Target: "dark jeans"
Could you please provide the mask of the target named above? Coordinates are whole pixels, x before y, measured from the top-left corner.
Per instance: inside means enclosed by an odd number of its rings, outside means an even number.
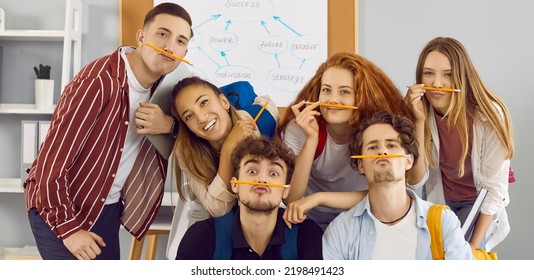
[[[446,200],[446,203],[452,211],[456,214],[460,221],[462,227],[467,217],[469,213],[473,207],[475,200],[461,202],[457,202],[448,200]],[[465,239],[469,242],[472,236],[474,231],[474,226],[466,235]],[[482,242],[480,247],[484,249],[486,241],[485,237],[482,241]]]
[[[453,201],[449,200],[446,200],[446,203],[449,207],[457,216],[460,221],[462,227],[466,219],[474,204],[475,200],[458,202]]]
[[[101,254],[96,257],[97,260],[120,260],[120,247],[119,238],[120,220],[123,210],[123,206],[122,202],[118,202],[107,206],[106,204],[98,219],[90,231],[102,237],[107,247],[101,247]],[[76,260],[76,258],[64,245],[62,240],[55,236],[55,235],[38,213],[36,209],[32,207],[28,214],[29,223],[36,241],[36,244],[41,256],[45,260]]]

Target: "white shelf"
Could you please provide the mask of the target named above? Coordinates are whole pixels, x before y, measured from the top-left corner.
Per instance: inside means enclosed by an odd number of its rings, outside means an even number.
[[[0,114],[52,114],[54,109],[42,109],[36,108],[36,104],[16,104],[0,103]]]
[[[165,214],[160,211],[150,226],[150,230],[169,230],[171,229],[172,219],[173,219],[172,212],[169,214]]]
[[[0,178],[0,193],[23,193],[22,182],[21,178]],[[178,193],[174,192],[173,193],[169,192],[165,192],[163,197],[161,206],[176,206],[179,199]]]
[[[23,193],[22,183],[20,178],[0,178],[0,193]]]
[[[66,2],[65,23],[63,30],[6,30],[0,32],[0,41],[36,42],[63,42],[61,74],[61,85],[60,90],[62,91],[71,79],[81,68],[81,42],[82,36],[81,23],[82,7],[81,0],[63,0]]]
[[[62,42],[65,37],[65,30],[6,30],[0,33],[0,40],[7,41],[47,41],[51,42],[55,41]]]

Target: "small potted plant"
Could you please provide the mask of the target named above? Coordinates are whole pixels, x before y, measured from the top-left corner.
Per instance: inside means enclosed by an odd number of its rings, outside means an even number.
[[[33,67],[35,73],[37,78],[35,81],[35,93],[36,107],[40,109],[52,109],[53,105],[54,85],[54,80],[51,80],[50,77],[51,66],[47,65],[39,64],[39,67]]]

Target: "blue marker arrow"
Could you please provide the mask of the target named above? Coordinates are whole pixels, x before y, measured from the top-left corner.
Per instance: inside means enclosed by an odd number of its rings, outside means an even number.
[[[301,63],[299,67],[299,69],[301,69],[303,65],[306,61],[306,59],[302,59]]]
[[[285,22],[281,21],[279,16],[273,16],[274,19],[282,24],[291,31],[298,35],[299,36],[301,36],[301,34],[296,31],[288,25]]]
[[[214,15],[213,15],[209,18],[192,29],[194,29],[194,30],[207,23],[211,21],[217,20],[221,15],[222,14],[216,14]]]
[[[267,29],[266,24],[268,24],[264,21],[261,21],[260,25],[261,23],[261,25],[266,31],[269,35],[271,34],[269,30]]]
[[[220,68],[222,66],[220,65],[207,54],[205,53],[201,47],[196,48],[206,57],[210,60],[216,65]]]
[[[221,55],[225,60],[228,66],[229,65],[230,65],[226,57],[226,53],[225,52],[221,52]]]
[[[279,69],[281,65],[280,66],[280,62],[278,58],[278,54],[274,54],[275,60],[277,61],[278,67]]]
[[[232,22],[233,21],[229,20],[225,22],[227,23],[226,24],[225,31],[227,31],[227,30],[230,24],[231,26]]]

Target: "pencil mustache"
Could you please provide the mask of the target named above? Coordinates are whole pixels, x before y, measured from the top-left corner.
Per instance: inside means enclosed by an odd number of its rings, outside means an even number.
[[[343,109],[358,109],[358,107],[356,106],[347,105],[337,104],[323,103],[319,103],[319,106],[324,107],[340,108]],[[317,103],[315,102],[306,101],[305,104],[311,105],[312,104]]]
[[[460,89],[446,88],[427,87],[423,87],[423,89],[428,90],[435,91],[452,92],[461,92],[461,90]]]
[[[373,158],[408,158],[411,156],[407,154],[391,154],[389,155],[354,155],[350,157],[354,159]]]
[[[166,51],[149,43],[145,42],[144,44],[149,47],[165,55],[166,56],[179,60],[186,63],[190,65],[192,65],[189,61],[179,56]]]
[[[289,186],[288,185],[273,183],[268,183],[254,182],[246,181],[232,180],[231,183],[240,184],[255,185],[259,186],[276,187],[280,187],[284,188]]]

